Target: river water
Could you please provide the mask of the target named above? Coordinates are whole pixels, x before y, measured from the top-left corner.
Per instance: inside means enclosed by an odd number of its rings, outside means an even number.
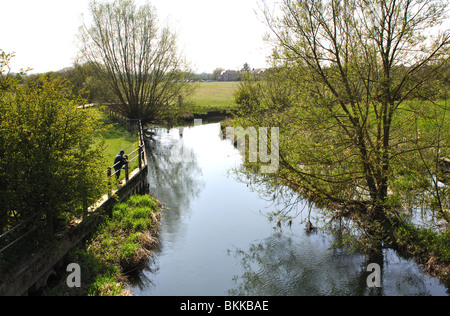
[[[130,290],[135,296],[217,296],[240,295],[265,296],[350,295],[448,295],[447,290],[439,281],[424,274],[415,262],[400,258],[393,250],[385,250],[381,278],[381,288],[376,289],[366,286],[369,275],[367,258],[359,254],[349,254],[345,251],[333,247],[333,236],[323,232],[308,233],[302,220],[297,220],[291,228],[285,227],[281,229],[267,219],[267,213],[275,210],[276,206],[262,198],[231,171],[242,164],[242,157],[228,140],[222,140],[220,136],[220,122],[179,129],[156,129],[149,157],[149,178],[151,193],[167,206],[160,230],[160,248],[149,262],[147,268],[140,272]]]

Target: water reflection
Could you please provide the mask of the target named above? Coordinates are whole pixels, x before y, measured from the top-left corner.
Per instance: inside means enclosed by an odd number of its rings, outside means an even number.
[[[246,250],[237,248],[230,252],[240,264],[243,270],[242,274],[234,276],[235,287],[228,291],[228,295],[247,296],[380,296],[414,296],[447,295],[444,287],[440,285],[438,281],[425,275],[414,262],[408,261],[400,258],[391,250],[385,250],[382,264],[381,288],[369,288],[366,283],[371,273],[366,271],[370,262],[365,256],[357,254],[349,254],[344,250],[333,247],[329,237],[322,234],[308,234],[307,238],[294,234],[279,233],[252,245]]]
[[[240,262],[245,272],[240,276],[235,276],[236,288],[229,291],[229,295],[253,295],[257,296],[274,295],[279,296],[302,295],[362,295],[367,287],[364,269],[365,260],[359,256],[349,256],[342,251],[337,249],[326,251],[331,248],[327,239],[317,235],[312,235],[307,238],[300,238],[294,235],[277,234],[256,244],[252,244],[248,250],[236,249],[233,254]]]
[[[180,218],[190,215],[186,212],[190,210],[191,199],[197,198],[204,184],[201,179],[202,171],[198,165],[194,151],[189,147],[184,144],[181,140],[184,130],[174,129],[170,130],[159,128],[154,130],[155,135],[153,140],[149,142],[149,149],[147,154],[149,166],[149,172],[148,177],[150,186],[150,190],[154,196],[167,206],[170,211],[164,213],[165,221],[170,222],[170,227],[173,233],[182,228]]]
[[[151,257],[147,266],[136,275],[131,276],[131,281],[134,287],[142,290],[153,287],[152,276],[160,270],[159,254],[167,247],[171,244],[177,244],[177,240],[178,236],[183,235],[183,231],[187,229],[182,219],[190,216],[191,205],[191,201],[197,197],[204,185],[201,179],[202,171],[196,161],[196,156],[193,150],[182,142],[182,138],[184,133],[185,128],[175,129],[170,130],[163,128],[155,128],[150,131],[152,137],[148,142],[147,150],[148,168],[148,177],[150,188],[150,192],[162,202],[166,208],[164,212],[164,243],[160,243],[160,248],[155,255]]]
[[[314,225],[322,224],[314,211],[310,218],[308,205],[298,211],[299,217],[291,228],[275,231],[265,215],[277,212],[280,206],[276,201],[262,199],[259,194],[264,188],[252,188],[230,175],[229,171],[242,164],[242,157],[229,141],[220,138],[220,123],[182,129],[156,129],[149,153],[149,180],[152,193],[167,206],[160,232],[160,248],[146,270],[142,271],[131,290],[134,295],[177,295],[181,296],[238,295],[281,295],[285,296],[318,295],[445,295],[445,288],[437,281],[424,275],[415,263],[398,258],[394,252],[386,251],[382,265],[382,288],[378,290],[369,289],[366,282],[369,273],[365,271],[369,262],[365,256],[352,254],[333,247],[333,237],[321,232],[310,234],[299,223],[313,218]],[[292,204],[295,197],[287,195]]]

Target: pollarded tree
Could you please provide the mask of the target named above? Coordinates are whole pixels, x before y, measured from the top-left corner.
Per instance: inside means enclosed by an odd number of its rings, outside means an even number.
[[[98,77],[115,96],[113,108],[129,118],[147,121],[160,117],[179,96],[188,93],[190,86],[186,83],[191,71],[186,62],[179,54],[176,43],[176,35],[167,27],[159,27],[155,8],[148,3],[138,8],[133,0],[116,0],[111,3],[100,3],[93,0],[90,5],[90,11],[93,21],[91,26],[84,25],[80,28],[81,50],[80,59],[81,63],[88,62],[94,68]]]

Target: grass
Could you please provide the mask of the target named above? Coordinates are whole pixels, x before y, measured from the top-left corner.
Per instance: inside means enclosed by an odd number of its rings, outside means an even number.
[[[431,229],[425,229],[416,227],[412,224],[406,223],[401,223],[397,228],[395,234],[398,246],[402,252],[404,254],[413,258],[424,266],[427,271],[432,275],[437,277],[446,284],[450,286],[450,231],[437,232]]]
[[[97,109],[93,109],[100,118],[101,127],[99,130],[97,137],[99,142],[103,139],[105,140],[104,162],[103,163],[105,171],[109,167],[113,166],[115,157],[122,149],[125,150],[126,155],[136,150],[139,146],[139,138],[137,132],[130,132],[124,126],[109,119],[104,113]],[[129,167],[130,172],[138,167],[138,160],[135,160]],[[121,179],[125,178],[125,172],[121,171]]]
[[[226,107],[234,105],[234,94],[238,87],[239,83],[237,82],[203,82],[198,85],[196,90],[193,94],[189,99],[194,105],[202,107]]]
[[[162,120],[170,126],[180,123],[180,121],[191,121],[198,115],[207,115],[215,112],[226,113],[230,114],[234,112],[237,106],[234,101],[234,95],[238,88],[239,84],[238,82],[204,82],[200,83],[191,83],[195,89],[192,95],[182,101],[183,103],[181,107],[178,106]]]
[[[72,250],[66,258],[66,262],[79,263],[82,273],[81,278],[82,284],[81,288],[68,288],[64,279],[55,287],[45,290],[45,295],[50,296],[58,295],[83,296],[127,296],[131,294],[126,290],[127,278],[127,273],[133,270],[144,266],[157,244],[156,234],[161,215],[158,202],[147,194],[143,196],[132,196],[126,201],[117,205],[113,209],[111,218],[106,219],[93,236],[83,247]]]

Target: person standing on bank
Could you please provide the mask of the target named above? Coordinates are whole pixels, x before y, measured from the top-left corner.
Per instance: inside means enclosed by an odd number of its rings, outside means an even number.
[[[123,150],[121,150],[119,154],[115,157],[114,163],[114,167],[115,171],[116,179],[119,180],[120,175],[122,167],[124,166],[129,163],[129,162],[125,156],[124,157],[125,151]],[[121,183],[120,181],[119,184]]]

